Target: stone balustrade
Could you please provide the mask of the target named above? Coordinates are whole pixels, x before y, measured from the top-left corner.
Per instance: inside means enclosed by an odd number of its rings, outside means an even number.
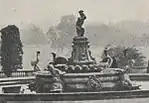
[[[34,71],[32,70],[16,70],[18,71],[13,71],[11,77],[22,77],[33,76]],[[6,76],[4,72],[2,71],[0,71],[0,78],[6,78]]]
[[[0,78],[0,86],[1,90],[0,88],[0,93],[19,93],[19,91],[21,87],[21,86],[26,85],[27,85],[31,82],[35,80],[35,76],[30,76],[26,77],[14,77]]]

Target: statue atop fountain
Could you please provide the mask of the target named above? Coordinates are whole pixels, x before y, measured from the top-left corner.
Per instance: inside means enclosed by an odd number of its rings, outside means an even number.
[[[73,40],[72,51],[71,58],[69,58],[69,64],[76,65],[84,65],[95,64],[95,60],[91,55],[91,51],[89,49],[90,45],[89,44],[88,38],[84,36],[85,30],[82,26],[83,25],[86,18],[87,18],[86,15],[85,15],[83,10],[80,10],[79,13],[80,17],[77,19],[76,24],[76,31],[78,36],[74,37]]]
[[[85,31],[83,27],[81,26],[83,25],[86,18],[87,18],[86,15],[85,15],[83,10],[80,10],[79,13],[80,17],[78,19],[76,23],[76,31],[78,35],[79,36],[83,36]]]

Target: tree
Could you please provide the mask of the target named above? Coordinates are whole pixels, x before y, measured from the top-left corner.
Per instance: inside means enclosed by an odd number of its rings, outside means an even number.
[[[51,48],[58,49],[61,51],[63,51],[63,50],[66,46],[67,48],[71,46],[72,38],[74,35],[75,37],[75,25],[76,19],[74,15],[65,15],[67,16],[62,16],[60,22],[55,26],[50,27],[47,33],[46,34],[49,40],[50,43],[51,41]]]
[[[119,46],[111,48],[109,50],[109,55],[111,56],[115,56],[116,59],[118,63],[119,67],[122,67],[128,64],[128,60],[133,59],[135,60],[135,66],[144,66],[145,64],[145,59],[146,57],[135,47],[131,47],[125,48],[127,47],[122,46]],[[125,55],[124,50],[126,50],[127,48],[126,56]]]
[[[4,72],[6,75],[7,76],[11,76],[12,71],[19,69],[20,69],[24,68],[22,66],[22,61],[23,51],[22,47],[23,47],[22,43],[20,39],[19,29],[14,25],[10,25],[6,27],[1,30],[1,35],[2,33],[1,37],[2,41],[1,42],[1,60],[2,70],[4,70]]]

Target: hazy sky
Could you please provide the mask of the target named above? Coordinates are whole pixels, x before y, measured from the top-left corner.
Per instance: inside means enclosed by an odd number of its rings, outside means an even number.
[[[14,24],[33,23],[45,27],[51,24],[55,23],[59,20],[61,16],[69,14],[73,14],[77,15],[77,11],[81,9],[83,9],[85,12],[88,18],[87,22],[105,22],[103,23],[111,22],[115,22],[123,20],[140,20],[145,21],[149,19],[149,0],[0,0],[0,25]]]

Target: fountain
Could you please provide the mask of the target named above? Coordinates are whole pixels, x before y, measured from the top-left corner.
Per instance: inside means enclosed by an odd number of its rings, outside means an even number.
[[[81,9],[79,12],[80,16],[77,21],[76,24],[76,28],[77,36],[73,37],[73,41],[71,57],[69,58],[67,63],[63,63],[61,64],[65,65],[62,70],[62,66],[58,66],[58,63],[50,64],[47,66],[48,70],[46,71],[42,71],[36,72],[35,89],[37,93],[41,93],[60,92],[92,92],[97,91],[118,90],[128,90],[139,89],[139,87],[140,86],[131,84],[129,78],[125,79],[125,73],[122,69],[116,68],[107,68],[103,71],[96,62],[95,58],[93,58],[91,52],[88,47],[90,47],[88,38],[84,36],[85,31],[83,27],[82,26],[86,17],[83,11]],[[125,81],[129,81],[129,83],[127,82]],[[111,71],[109,72],[106,71]],[[65,72],[63,73],[60,72]]]

